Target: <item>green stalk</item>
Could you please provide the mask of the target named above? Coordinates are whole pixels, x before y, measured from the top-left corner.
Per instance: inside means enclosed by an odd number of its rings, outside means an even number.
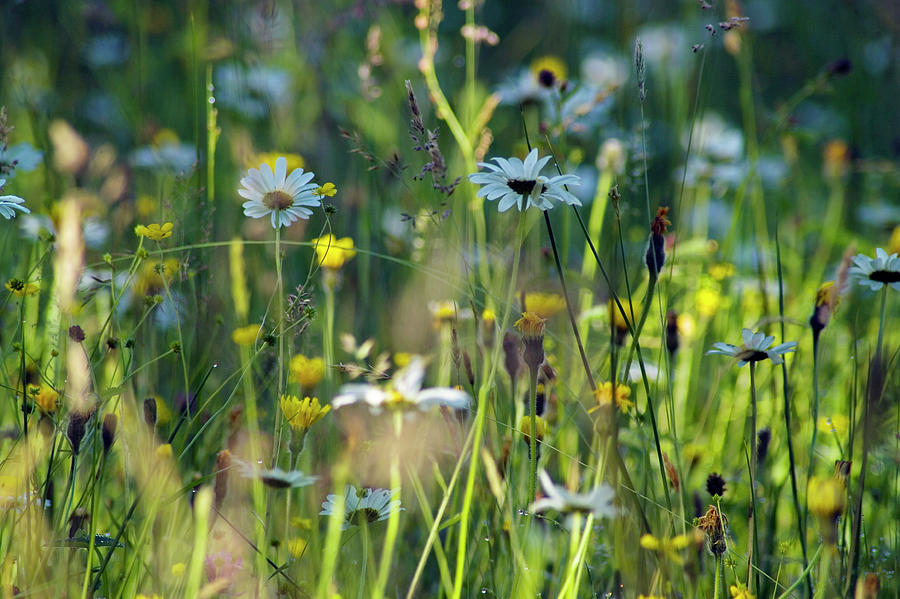
[[[371,596],[375,599],[382,599],[384,595],[384,590],[388,582],[393,553],[395,547],[399,529],[400,509],[391,512],[388,519],[387,529],[382,550],[382,558],[380,563],[374,591]],[[401,495],[401,479],[399,465],[398,443],[394,443],[393,452],[390,468],[390,480],[392,499],[395,495],[399,499]],[[398,441],[401,436],[402,430],[403,414],[398,411],[394,413],[394,430]]]
[[[797,481],[791,423],[791,396],[788,378],[787,364],[784,360],[781,365],[782,375],[782,389],[784,401],[784,418],[790,468],[792,499],[797,519],[798,533],[800,539],[804,569],[809,565],[806,532],[806,507],[801,511]],[[779,291],[779,317],[782,341],[785,337],[785,318],[783,277],[779,233],[779,215],[776,207],[774,231],[774,238],[776,250],[776,261]],[[813,356],[814,362],[813,385],[814,393],[813,420],[813,433],[810,451],[810,467],[808,471],[807,483],[812,474],[812,467],[817,426],[818,402],[818,336],[814,331],[813,340]],[[813,594],[812,579],[808,574],[806,580],[807,597],[811,599]]]
[[[751,513],[750,517],[752,526],[750,531],[751,539],[751,557],[748,561],[748,586],[754,581],[754,590],[758,593],[760,588],[759,571],[759,565],[760,561],[757,524],[758,520],[755,495],[757,453],[757,400],[755,378],[755,362],[749,362],[750,372],[751,404],[750,441],[750,454],[749,459],[750,481]],[[752,569],[753,578],[749,577]]]
[[[363,599],[366,586],[366,582],[368,562],[368,547],[370,543],[368,521],[363,517],[361,526],[362,530],[362,560],[361,571],[357,595],[357,599]]]
[[[475,481],[478,468],[480,450],[486,412],[488,408],[488,394],[493,387],[502,344],[498,339],[494,346],[491,362],[491,368],[486,379],[479,390],[477,412],[474,427],[475,431],[469,469],[460,517],[459,535],[454,583],[451,599],[460,599],[464,584],[463,579],[466,563],[468,527],[472,509]],[[517,241],[514,247],[514,261],[502,319],[500,325],[500,332],[505,331],[508,325],[514,297],[520,262],[521,250],[525,239],[526,223],[525,211],[519,214],[517,230]]]
[[[537,427],[536,406],[537,382],[539,366],[529,366],[529,409],[530,425],[529,446],[530,456],[529,481],[528,492],[525,505],[528,506],[535,500],[536,488],[537,454]],[[533,519],[533,515],[529,510],[529,522]]]

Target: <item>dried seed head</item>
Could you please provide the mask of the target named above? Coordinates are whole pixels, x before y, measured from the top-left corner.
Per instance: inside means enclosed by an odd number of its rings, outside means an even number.
[[[72,446],[73,456],[79,453],[81,443],[85,434],[86,422],[91,414],[75,412],[70,415],[67,430],[67,436]]]
[[[68,334],[70,338],[77,343],[82,343],[85,339],[85,335],[83,329],[78,325],[72,325],[68,330]]]

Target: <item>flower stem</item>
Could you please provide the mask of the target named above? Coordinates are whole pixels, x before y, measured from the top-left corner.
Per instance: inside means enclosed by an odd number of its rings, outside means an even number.
[[[456,566],[454,574],[454,584],[451,599],[459,599],[463,589],[463,576],[465,571],[468,536],[468,529],[472,508],[476,475],[478,466],[485,419],[488,406],[488,394],[494,386],[494,381],[503,343],[495,343],[490,363],[491,367],[487,377],[479,390],[477,410],[474,426],[475,431],[470,462],[460,519]],[[501,335],[508,325],[519,269],[522,246],[524,242],[526,230],[525,221],[525,213],[520,213],[517,229],[517,239],[514,248],[515,252],[509,286],[503,311],[503,316],[500,322]]]
[[[535,500],[536,486],[537,454],[537,431],[536,402],[537,388],[538,366],[529,367],[529,410],[530,424],[529,447],[529,455],[530,461],[528,494],[526,498],[526,506]],[[529,520],[533,517],[529,511]]]
[[[758,520],[756,512],[755,490],[756,478],[757,450],[757,403],[755,377],[755,362],[749,362],[750,372],[751,405],[750,438],[750,453],[749,460],[750,482],[750,496],[751,504],[750,517],[751,529],[749,533],[751,540],[751,556],[748,562],[748,588],[751,584],[751,580],[755,583],[752,590],[759,592],[759,569],[753,565],[759,564],[757,524]],[[749,577],[752,569],[753,578]]]

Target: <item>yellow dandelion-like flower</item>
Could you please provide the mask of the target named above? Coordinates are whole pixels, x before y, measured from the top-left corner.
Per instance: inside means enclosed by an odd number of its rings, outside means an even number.
[[[594,395],[597,405],[589,409],[590,413],[602,407],[611,405],[613,396],[613,386],[612,382],[601,382],[594,391]],[[624,415],[634,406],[634,402],[630,399],[631,393],[630,387],[618,383],[615,388],[615,405]]]
[[[347,262],[356,255],[352,238],[346,237],[339,239],[330,234],[313,240],[318,262],[321,267],[333,270],[339,270]]]
[[[290,173],[299,168],[305,168],[305,160],[301,155],[297,154],[273,152],[266,152],[255,155],[245,166],[248,167],[256,167],[264,163],[269,165],[274,171],[278,157],[284,157],[286,161],[286,172]]]
[[[40,286],[36,284],[27,282],[14,278],[12,278],[5,283],[6,288],[16,296],[20,298],[36,294],[40,291]]]
[[[158,458],[165,459],[171,458],[173,454],[173,450],[171,444],[166,443],[160,445],[156,448],[155,453]]]
[[[710,317],[714,316],[721,306],[722,302],[722,296],[718,286],[704,285],[695,292],[694,301],[698,315],[705,317]]]
[[[412,354],[408,352],[397,352],[393,354],[393,362],[396,367],[401,368],[405,367],[411,362]]]
[[[335,185],[331,182],[326,182],[313,191],[314,194],[320,197],[332,197],[336,195],[337,189]]]
[[[730,585],[729,590],[732,599],[755,599],[755,595],[750,592],[748,588],[741,584],[737,585]]]
[[[820,432],[828,434],[834,433],[840,436],[845,435],[849,429],[849,421],[848,417],[842,414],[835,414],[830,416],[823,416],[818,419],[817,425]]]
[[[493,326],[493,325],[496,320],[496,315],[493,309],[485,309],[482,313],[481,317],[483,322],[487,325]]]
[[[237,328],[232,333],[232,339],[234,343],[240,346],[252,346],[260,336],[262,329],[261,325],[253,324]]]
[[[48,413],[55,411],[58,406],[58,400],[59,394],[52,387],[38,386],[29,386],[28,393],[33,399],[36,405],[38,405],[43,412]]]
[[[807,492],[809,511],[824,520],[834,521],[842,514],[846,506],[846,489],[840,480],[833,477],[814,477],[810,479]]]
[[[692,539],[687,535],[681,535],[671,538],[658,538],[648,533],[643,535],[640,539],[640,547],[662,554],[675,563],[680,565],[684,561],[682,557],[678,552],[690,546]]]
[[[535,421],[535,427],[537,432],[536,437],[538,441],[543,440],[547,434],[548,428],[547,422],[541,416],[536,416]],[[529,415],[522,416],[520,423],[519,428],[526,442],[530,442],[531,434],[531,419]]]
[[[734,275],[736,271],[735,266],[730,263],[720,263],[710,266],[709,271],[710,276],[717,281],[721,281]]]
[[[542,71],[546,71],[551,72],[555,80],[566,81],[568,77],[568,69],[564,60],[558,56],[552,55],[545,55],[535,59],[531,64],[530,70],[535,79],[539,79]]]
[[[305,432],[316,422],[326,415],[331,409],[330,405],[321,406],[317,397],[306,397],[302,400],[295,396],[282,395],[280,402],[281,411],[292,429],[298,432]]]
[[[534,292],[525,294],[524,303],[524,311],[531,312],[545,320],[549,319],[556,314],[566,309],[566,303],[564,298],[558,294]]]
[[[624,315],[613,299],[609,300],[608,305],[610,316],[614,327],[623,333],[628,331],[628,322],[632,322],[633,326],[640,318],[640,313],[639,306],[633,305],[634,315],[633,320],[631,313],[632,307],[630,307],[626,297],[620,300],[625,311]]]
[[[152,223],[148,225],[137,225],[134,230],[135,234],[141,237],[146,237],[154,241],[159,241],[167,238],[172,235],[173,223],[169,222],[166,222],[162,224],[156,223]]]
[[[533,312],[529,311],[523,313],[521,318],[515,322],[514,326],[524,337],[533,339],[543,337],[545,326],[545,319]]]
[[[291,360],[289,366],[290,371],[293,376],[295,381],[305,390],[312,390],[321,382],[324,377],[325,371],[325,362],[321,357],[309,358],[302,354],[297,354]]]

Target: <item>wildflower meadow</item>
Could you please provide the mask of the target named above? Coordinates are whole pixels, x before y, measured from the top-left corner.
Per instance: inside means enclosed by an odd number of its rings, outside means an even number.
[[[364,598],[870,599],[900,596],[900,115],[900,7],[895,0],[796,2],[736,0],[502,2],[498,0],[183,1],[3,1],[0,49],[0,598]]]

